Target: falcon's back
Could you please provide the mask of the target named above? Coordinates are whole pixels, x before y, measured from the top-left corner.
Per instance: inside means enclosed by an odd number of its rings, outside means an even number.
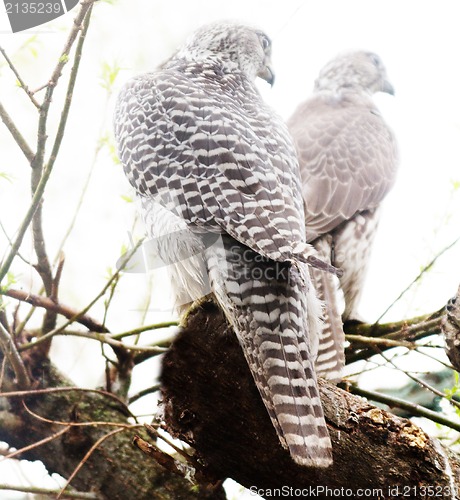
[[[130,182],[140,194],[160,200],[162,205],[176,213],[188,223],[204,226],[211,231],[224,231],[267,257],[277,260],[289,260],[295,245],[305,241],[305,235],[298,166],[294,147],[285,123],[263,101],[253,83],[240,71],[223,71],[221,59],[214,57],[196,60],[182,55],[180,51],[158,71],[139,76],[127,83],[120,93],[115,114],[115,132],[119,145],[119,154]],[[264,228],[267,238],[254,237],[260,226]]]

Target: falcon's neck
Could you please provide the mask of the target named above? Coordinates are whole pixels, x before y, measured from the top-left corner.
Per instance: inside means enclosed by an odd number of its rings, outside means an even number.
[[[200,66],[210,68],[220,68],[220,72],[231,73],[240,70],[236,54],[229,54],[221,53],[217,54],[210,50],[194,50],[189,48],[179,51],[173,59],[174,60],[183,61],[187,64]]]
[[[233,99],[238,99],[238,95],[242,91],[247,95],[252,96],[252,99],[260,100],[260,95],[254,83],[239,67],[236,63],[218,57],[214,54],[208,57],[190,57],[189,52],[186,57],[180,56],[179,52],[175,57],[172,58],[163,65],[163,69],[175,70],[183,74],[185,77],[193,79],[193,84],[204,85],[207,92],[215,92],[227,94],[231,94]]]
[[[320,78],[315,81],[315,85],[314,89],[315,93],[323,93],[345,94],[349,93],[358,94],[364,96],[370,97],[372,93],[368,88],[362,85],[358,82],[349,81],[345,82],[341,82],[334,79]]]

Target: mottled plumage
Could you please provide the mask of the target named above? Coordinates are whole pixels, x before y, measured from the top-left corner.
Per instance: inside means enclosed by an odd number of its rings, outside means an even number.
[[[385,68],[377,55],[370,52],[356,51],[343,54],[330,61],[321,71],[316,81],[313,96],[299,106],[287,123],[294,140],[299,158],[305,213],[307,240],[313,244],[321,258],[340,268],[343,272],[340,282],[345,301],[344,319],[357,319],[357,309],[377,224],[380,204],[394,183],[397,165],[397,149],[394,135],[383,119],[372,99],[372,94],[379,91],[393,93],[393,88],[387,79]],[[321,335],[317,367],[318,374],[333,379],[340,378],[344,362],[342,320],[338,310],[336,277],[313,270],[312,276],[315,287],[326,305],[324,326]]]
[[[118,100],[115,118],[115,132],[119,152],[126,174],[142,200],[149,234],[158,241],[156,250],[162,258],[173,262],[170,268],[177,298],[182,305],[207,293],[207,283],[236,333],[257,386],[283,446],[287,447],[295,461],[303,465],[326,466],[331,463],[331,447],[319,397],[314,367],[314,359],[318,343],[320,307],[312,288],[307,264],[315,251],[305,241],[304,211],[295,149],[286,127],[281,120],[262,100],[254,84],[257,75],[271,82],[273,78],[270,62],[271,42],[264,33],[241,25],[222,23],[208,26],[196,32],[184,46],[157,71],[134,78],[123,89]],[[208,245],[205,241],[211,232],[220,235],[216,244]]]

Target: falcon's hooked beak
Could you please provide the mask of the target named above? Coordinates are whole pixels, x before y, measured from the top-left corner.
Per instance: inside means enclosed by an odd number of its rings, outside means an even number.
[[[393,86],[389,81],[385,79],[383,82],[381,91],[387,93],[391,95],[395,95],[395,91]]]
[[[270,86],[273,86],[275,78],[275,75],[270,65],[266,64],[259,72],[257,75],[259,77],[266,81],[266,82],[270,84]]]

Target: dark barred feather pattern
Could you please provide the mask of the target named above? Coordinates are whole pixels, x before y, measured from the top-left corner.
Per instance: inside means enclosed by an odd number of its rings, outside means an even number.
[[[311,345],[305,332],[315,332],[319,325],[308,324],[308,319],[317,318],[321,307],[309,283],[308,268],[303,262],[295,265],[268,260],[225,234],[222,238],[223,245],[216,251],[210,249],[206,255],[213,290],[226,315],[234,327],[259,391],[283,446],[289,449],[296,462],[309,466],[328,466],[332,460],[329,435],[326,428],[317,386]]]
[[[156,251],[165,260],[180,256],[170,269],[176,296],[182,305],[212,290],[237,335],[259,391],[283,446],[288,447],[294,460],[300,464],[322,467],[331,464],[331,445],[320,402],[313,362],[316,354],[321,310],[312,289],[306,261],[315,251],[306,241],[299,171],[294,146],[284,123],[262,100],[253,83],[257,75],[271,81],[273,77],[269,64],[270,44],[266,34],[235,24],[216,24],[201,30],[159,70],[133,79],[125,85],[118,100],[115,116],[115,131],[119,153],[126,175],[143,201],[149,235],[156,240]],[[209,247],[204,240],[205,233],[220,234],[219,241]],[[190,248],[194,256],[183,259]]]

